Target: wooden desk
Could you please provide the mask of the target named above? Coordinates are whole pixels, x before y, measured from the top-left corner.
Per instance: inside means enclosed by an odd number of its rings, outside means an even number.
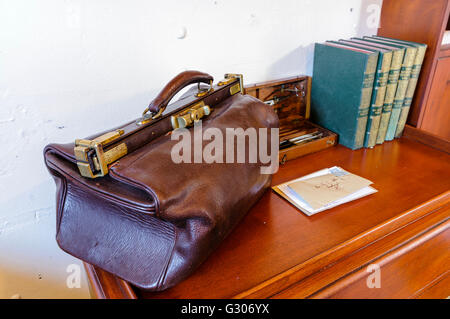
[[[309,217],[300,212],[272,191],[268,191],[224,242],[192,276],[172,289],[158,293],[147,293],[130,286],[125,282],[98,268],[86,265],[93,292],[99,298],[319,298],[327,297],[342,298],[444,298],[450,295],[449,275],[450,263],[450,191],[450,155],[410,138],[403,138],[369,149],[354,151],[338,146],[291,161],[282,166],[273,179],[273,184],[278,184],[318,170],[336,165],[373,181],[378,193]],[[381,270],[381,288],[368,288],[366,283],[368,275],[367,266],[371,264],[377,264]],[[408,132],[417,132],[409,127]]]

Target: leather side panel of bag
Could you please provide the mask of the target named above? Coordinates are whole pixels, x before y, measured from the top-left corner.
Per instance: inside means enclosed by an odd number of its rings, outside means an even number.
[[[74,256],[94,265],[98,265],[105,270],[121,277],[126,274],[125,280],[140,287],[150,290],[160,290],[161,282],[166,272],[176,239],[176,229],[171,223],[163,221],[152,214],[128,207],[118,201],[105,198],[100,192],[96,192],[68,176],[50,163],[49,166],[58,188],[57,199],[57,227],[56,240],[61,249]]]

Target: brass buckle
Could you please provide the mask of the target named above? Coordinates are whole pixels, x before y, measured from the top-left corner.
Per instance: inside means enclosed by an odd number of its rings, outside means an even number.
[[[145,124],[162,116],[163,112],[165,111],[166,107],[161,107],[157,113],[152,113],[149,109],[148,107],[147,107],[142,114],[142,117],[137,120],[136,123],[137,125],[141,125]]]
[[[208,90],[201,90],[200,87],[200,83],[197,84],[198,93],[194,96],[198,97],[202,97],[208,94],[209,93],[214,91],[213,85],[213,81],[211,80],[209,84],[210,86]]]
[[[116,130],[104,134],[92,140],[77,139],[75,142],[74,153],[77,160],[77,165],[82,176],[90,178],[95,178],[105,176],[108,172],[108,165],[112,163],[121,157],[127,154],[127,148],[125,143],[122,143],[107,151],[104,151],[103,147],[107,144],[113,141],[122,135],[125,131],[121,130]]]
[[[193,106],[175,115],[171,116],[171,122],[173,129],[184,128],[190,126],[195,122],[197,122],[202,118],[209,115],[212,110],[208,105],[205,105],[203,101],[201,101]]]

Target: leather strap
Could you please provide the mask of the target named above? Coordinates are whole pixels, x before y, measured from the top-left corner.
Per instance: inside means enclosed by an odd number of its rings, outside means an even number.
[[[153,113],[157,113],[168,105],[171,99],[181,90],[185,87],[191,84],[200,82],[205,83],[209,83],[213,81],[213,77],[209,74],[197,71],[184,71],[171,80],[162,90],[155,99],[150,102],[148,109]]]

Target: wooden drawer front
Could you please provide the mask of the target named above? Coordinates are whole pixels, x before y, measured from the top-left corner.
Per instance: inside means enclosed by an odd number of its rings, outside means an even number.
[[[450,294],[450,287],[445,285],[448,280],[450,265],[450,237],[449,220],[439,226],[425,233],[394,251],[387,254],[381,258],[372,262],[380,267],[380,288],[368,287],[368,281],[373,282],[375,271],[368,272],[367,266],[342,279],[311,297],[316,298],[429,298],[447,298]]]

